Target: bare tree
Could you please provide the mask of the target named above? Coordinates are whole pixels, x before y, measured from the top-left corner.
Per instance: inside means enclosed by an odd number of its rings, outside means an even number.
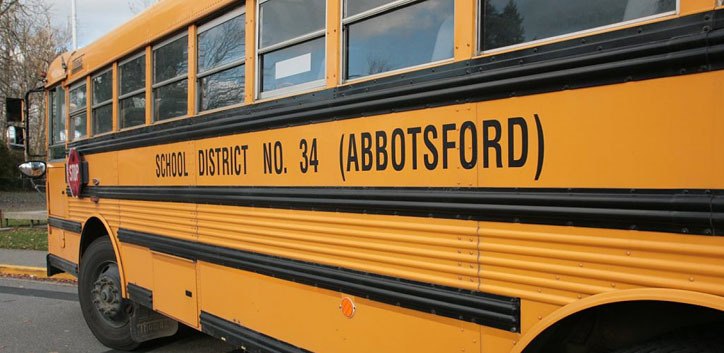
[[[19,3],[19,0],[0,0],[0,18],[13,8],[13,7]]]
[[[129,0],[128,2],[129,8],[132,13],[137,14],[143,11],[143,10],[157,2],[159,0]]]
[[[4,144],[6,122],[4,102],[6,97],[23,97],[24,93],[33,88],[43,85],[44,73],[51,61],[66,49],[69,33],[67,29],[56,29],[51,25],[50,10],[47,4],[40,0],[0,0],[0,139]],[[29,102],[31,131],[26,132],[32,143],[30,151],[31,155],[44,155],[45,137],[45,106],[41,95],[34,95]]]

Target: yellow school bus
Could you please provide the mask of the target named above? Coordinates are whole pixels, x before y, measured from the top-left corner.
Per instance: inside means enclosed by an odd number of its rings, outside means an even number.
[[[395,0],[164,0],[84,49],[62,55],[50,65],[45,87],[48,116],[47,192],[49,219],[48,274],[67,272],[78,276],[80,305],[89,327],[101,342],[116,349],[133,349],[146,340],[173,334],[179,322],[254,352],[564,352],[724,352],[724,112],[719,106],[724,88],[724,9],[720,0]]]

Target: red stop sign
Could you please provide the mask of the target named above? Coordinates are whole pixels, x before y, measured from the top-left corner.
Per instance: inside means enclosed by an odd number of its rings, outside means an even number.
[[[66,176],[69,187],[71,192],[71,196],[75,197],[79,197],[81,190],[82,183],[81,166],[81,161],[80,156],[76,149],[72,148],[69,152],[66,164]]]

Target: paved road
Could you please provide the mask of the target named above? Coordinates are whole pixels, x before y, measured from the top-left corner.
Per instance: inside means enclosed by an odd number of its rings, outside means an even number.
[[[71,285],[15,279],[0,277],[0,353],[105,353],[118,352],[102,345],[95,339],[83,320],[77,300],[76,287]],[[153,342],[141,348],[139,352],[162,352],[166,353],[179,352],[224,353],[240,352],[220,341],[193,330],[180,328],[180,333],[173,337]]]
[[[0,264],[17,265],[22,266],[37,267],[46,268],[46,259],[47,251],[24,250],[8,249],[0,249]]]

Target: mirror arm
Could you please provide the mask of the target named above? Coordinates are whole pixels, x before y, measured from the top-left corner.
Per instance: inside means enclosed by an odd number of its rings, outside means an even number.
[[[44,86],[40,86],[32,89],[26,92],[24,98],[24,107],[23,105],[24,113],[24,118],[25,137],[24,142],[25,146],[24,150],[24,157],[27,162],[30,158],[30,143],[29,134],[30,130],[29,115],[29,100],[30,94],[35,93],[44,92]]]

